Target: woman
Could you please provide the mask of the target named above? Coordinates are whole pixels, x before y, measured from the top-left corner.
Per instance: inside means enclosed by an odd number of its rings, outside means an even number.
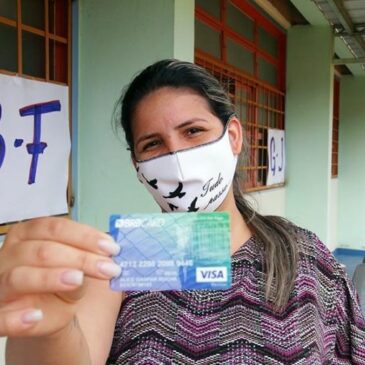
[[[120,274],[109,257],[119,250],[105,235],[89,227],[65,220],[46,218],[16,225],[8,234],[0,254],[0,275],[1,291],[0,333],[11,336],[8,346],[8,364],[38,363],[70,364],[175,364],[365,364],[365,322],[351,284],[340,266],[315,235],[276,217],[264,217],[252,211],[241,196],[237,184],[232,183],[237,157],[241,151],[242,129],[228,98],[216,80],[202,68],[186,62],[164,60],[148,67],[134,79],[121,99],[121,121],[139,179],[148,189],[164,211],[187,210],[228,211],[231,219],[232,288],[226,291],[132,292],[122,296],[107,289],[107,279]],[[218,176],[222,187],[216,199],[200,199],[207,179]],[[186,188],[185,200],[170,200],[165,193],[181,183]],[[172,173],[173,180],[166,178],[166,165]],[[187,163],[182,157],[189,153],[193,162]]]

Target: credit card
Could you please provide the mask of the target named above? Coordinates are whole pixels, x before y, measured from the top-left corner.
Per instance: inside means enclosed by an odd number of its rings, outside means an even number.
[[[205,213],[201,212],[192,213],[166,213],[114,215],[110,216],[110,233],[114,239],[121,247],[120,253],[112,259],[121,266],[122,272],[120,276],[111,280],[111,288],[116,291],[177,290],[201,290],[205,289],[216,290],[228,289],[231,285],[230,229],[229,214],[224,212]]]

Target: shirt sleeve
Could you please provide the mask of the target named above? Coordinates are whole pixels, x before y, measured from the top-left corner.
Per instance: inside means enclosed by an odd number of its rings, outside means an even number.
[[[351,281],[344,272],[344,275],[339,279],[337,287],[336,315],[338,323],[336,337],[335,352],[340,364],[348,364],[365,365],[365,320],[361,308],[357,293]]]

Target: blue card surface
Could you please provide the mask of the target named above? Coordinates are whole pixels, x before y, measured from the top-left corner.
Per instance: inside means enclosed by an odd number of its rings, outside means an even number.
[[[112,259],[122,267],[122,272],[120,276],[111,280],[111,288],[118,291],[143,290],[175,290],[198,289],[228,289],[231,284],[230,229],[229,216],[227,212],[199,213],[167,213],[145,214],[114,215],[110,216],[110,233],[121,248],[120,254]]]

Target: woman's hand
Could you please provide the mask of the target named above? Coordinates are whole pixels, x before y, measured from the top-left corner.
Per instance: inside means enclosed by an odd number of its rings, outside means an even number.
[[[120,274],[120,268],[112,262],[110,256],[118,253],[119,248],[108,235],[88,226],[63,218],[40,218],[14,225],[9,231],[0,250],[0,336],[41,336],[54,334],[68,326],[73,320],[77,311],[77,304],[87,290],[88,278],[107,280]]]

